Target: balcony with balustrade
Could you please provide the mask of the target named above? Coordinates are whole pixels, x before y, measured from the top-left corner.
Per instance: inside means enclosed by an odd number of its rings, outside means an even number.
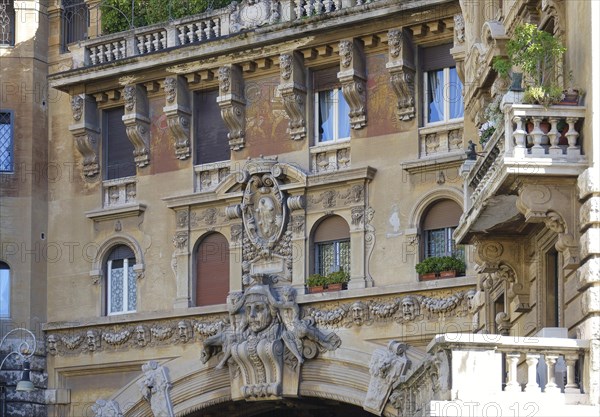
[[[596,373],[589,371],[598,354],[598,345],[585,340],[549,337],[514,337],[486,334],[468,334],[448,333],[435,337],[428,347],[428,357],[414,368],[391,396],[391,403],[400,415],[530,415],[557,416],[568,415],[587,416],[598,415]]]
[[[497,230],[504,227],[506,231],[513,232],[520,227],[514,220],[518,212],[514,201],[524,181],[542,182],[570,178],[574,181],[588,166],[586,157],[584,153],[582,136],[586,110],[584,106],[553,105],[546,108],[540,105],[513,103],[504,103],[504,125],[498,126],[491,137],[485,144],[482,152],[472,152],[472,158],[466,161],[461,170],[465,180],[465,213],[455,233],[455,238],[460,241],[468,240],[477,233],[492,229]],[[492,219],[494,211],[503,211],[499,208],[511,206],[512,214]]]

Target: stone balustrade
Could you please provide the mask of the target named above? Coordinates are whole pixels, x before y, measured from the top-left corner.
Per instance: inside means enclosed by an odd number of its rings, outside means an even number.
[[[585,116],[585,107],[577,106],[564,106],[556,105],[545,108],[540,105],[512,104],[507,112],[510,135],[506,135],[506,156],[511,156],[515,158],[548,158],[560,161],[579,161],[582,155],[581,148],[578,140],[581,129],[581,122]]]
[[[69,45],[76,68],[107,63],[134,56],[142,55],[184,45],[206,42],[245,30],[249,30],[266,25],[282,22],[289,22],[332,13],[374,2],[377,0],[290,0],[278,2],[272,2],[265,0],[259,0],[252,2],[240,2],[215,10],[196,15],[117,33],[101,36]]]
[[[419,129],[419,158],[425,158],[435,156],[439,157],[450,152],[456,152],[464,156],[463,143],[463,122],[456,123],[448,123],[441,126],[425,127]]]
[[[312,172],[329,172],[350,167],[351,155],[350,141],[331,144],[315,146],[310,149],[311,159],[311,168]]]
[[[136,204],[137,203],[136,194],[136,177],[126,177],[117,179],[103,181],[102,188],[103,186],[103,208],[113,208],[121,206]]]
[[[565,412],[569,415],[593,415],[598,410],[595,397],[595,382],[600,376],[597,369],[589,367],[598,347],[586,340],[542,337],[516,337],[485,334],[447,333],[435,337],[428,347],[429,356],[417,367],[398,388],[399,392],[408,391],[395,406],[406,413],[411,411],[410,404],[422,404],[423,399],[429,401],[431,415],[440,415],[441,410],[452,406],[460,410],[469,406],[469,401],[483,408],[492,402],[501,415],[511,415],[511,407],[516,403],[523,404],[534,401],[540,415],[562,415],[554,413]],[[470,415],[486,415],[480,408]]]

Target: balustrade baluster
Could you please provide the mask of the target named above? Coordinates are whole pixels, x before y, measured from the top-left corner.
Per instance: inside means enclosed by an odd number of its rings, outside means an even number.
[[[575,377],[575,369],[576,362],[579,358],[577,354],[566,354],[565,356],[566,370],[567,382],[565,386],[565,393],[579,393],[580,391],[579,385],[577,383]]]
[[[211,21],[209,20],[205,22],[206,25],[204,29],[205,34],[206,36],[204,37],[208,40],[212,38],[211,27]]]
[[[192,23],[186,25],[188,29],[187,34],[188,39],[188,43],[192,43],[196,40],[200,40],[200,36],[195,33],[194,28],[194,24]],[[195,35],[197,39],[194,39]],[[199,25],[197,25],[198,27],[199,30]]]
[[[547,368],[547,382],[545,387],[544,392],[549,393],[559,393],[560,389],[556,383],[555,372],[556,362],[559,356],[555,354],[545,354],[545,360]]]
[[[554,117],[549,118],[549,123],[551,124],[551,128],[548,134],[549,139],[550,143],[549,154],[562,154],[562,149],[558,145],[560,136],[557,128],[558,118]]]
[[[214,36],[216,37],[220,37],[221,26],[220,25],[220,19],[221,18],[217,17],[213,19],[214,25],[213,32],[214,30]]]
[[[295,0],[295,4],[296,6],[295,8],[296,20],[298,20],[302,18],[304,10],[303,4],[303,0]]]
[[[510,353],[506,354],[507,366],[507,380],[505,388],[505,391],[512,392],[521,392],[521,387],[517,380],[517,368],[518,362],[521,356],[521,353]]]
[[[144,37],[143,35],[139,35],[136,37],[137,41],[137,45],[138,53],[140,54],[144,54],[145,52]]]
[[[147,53],[152,52],[152,36],[151,34],[147,34],[145,37],[146,39],[145,43],[146,51]]]
[[[526,362],[528,369],[528,380],[524,390],[526,392],[541,392],[539,385],[536,380],[537,372],[537,366],[540,356],[539,354],[531,354],[529,352],[526,356]]]

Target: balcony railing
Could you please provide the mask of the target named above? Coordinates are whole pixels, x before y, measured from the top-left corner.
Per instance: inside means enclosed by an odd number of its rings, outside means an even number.
[[[586,167],[586,160],[581,147],[582,140],[581,135],[585,114],[585,107],[556,105],[548,108],[538,105],[516,104],[508,104],[505,110],[505,126],[499,126],[484,147],[483,154],[471,167],[467,179],[467,183],[471,191],[470,196],[469,207],[477,205],[478,200],[492,195],[501,183],[499,176],[510,174],[523,175],[548,175],[555,174],[576,175]]]
[[[517,402],[522,403],[532,400],[531,393],[538,394],[539,415],[557,415],[553,409],[544,407],[561,406],[575,415],[587,415],[596,408],[591,406],[590,389],[598,375],[581,371],[589,367],[592,360],[589,340],[534,337],[517,337],[477,334],[445,334],[437,336],[428,346],[430,357],[420,364],[397,389],[397,393],[391,396],[392,403],[399,409],[401,415],[440,415],[436,408],[447,406],[451,402],[460,409],[471,400],[484,407],[487,401],[495,401],[498,408],[506,411],[496,415],[512,415],[509,408]],[[415,405],[429,404],[431,414],[426,413],[422,410],[414,410]],[[482,409],[474,411],[471,415],[482,415]]]
[[[291,0],[276,2],[259,0],[252,2],[242,1],[237,5],[233,3],[225,7],[193,16],[186,17],[98,37],[68,45],[74,61],[79,66],[89,66],[107,63],[130,57],[143,55],[174,47],[211,41],[238,32],[276,23],[296,21],[326,14],[337,14],[343,10],[369,3],[374,3],[379,0]],[[98,27],[95,32],[100,32]]]

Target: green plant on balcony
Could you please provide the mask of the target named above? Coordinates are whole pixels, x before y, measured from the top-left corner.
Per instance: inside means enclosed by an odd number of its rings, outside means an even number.
[[[430,257],[426,258],[415,266],[415,270],[421,277],[421,279],[431,279],[435,277],[450,277],[464,273],[466,269],[466,264],[461,258],[454,256],[443,256],[441,257]]]
[[[158,23],[181,18],[198,14],[211,10],[215,10],[226,6],[234,0],[133,0],[105,0],[101,4],[102,33],[105,35],[128,30],[133,28],[142,27]]]
[[[539,29],[533,24],[523,24],[516,27],[513,36],[507,43],[507,52],[508,58],[496,58],[493,63],[493,68],[502,76],[509,76],[514,68],[518,68],[524,73],[526,85],[523,101],[532,104],[541,104],[546,107],[559,102],[562,98],[562,90],[556,83],[557,63],[561,60],[566,48],[551,34]]]
[[[322,287],[326,285],[326,277],[322,275],[318,274],[311,274],[307,279],[307,283],[306,283],[308,287]]]

